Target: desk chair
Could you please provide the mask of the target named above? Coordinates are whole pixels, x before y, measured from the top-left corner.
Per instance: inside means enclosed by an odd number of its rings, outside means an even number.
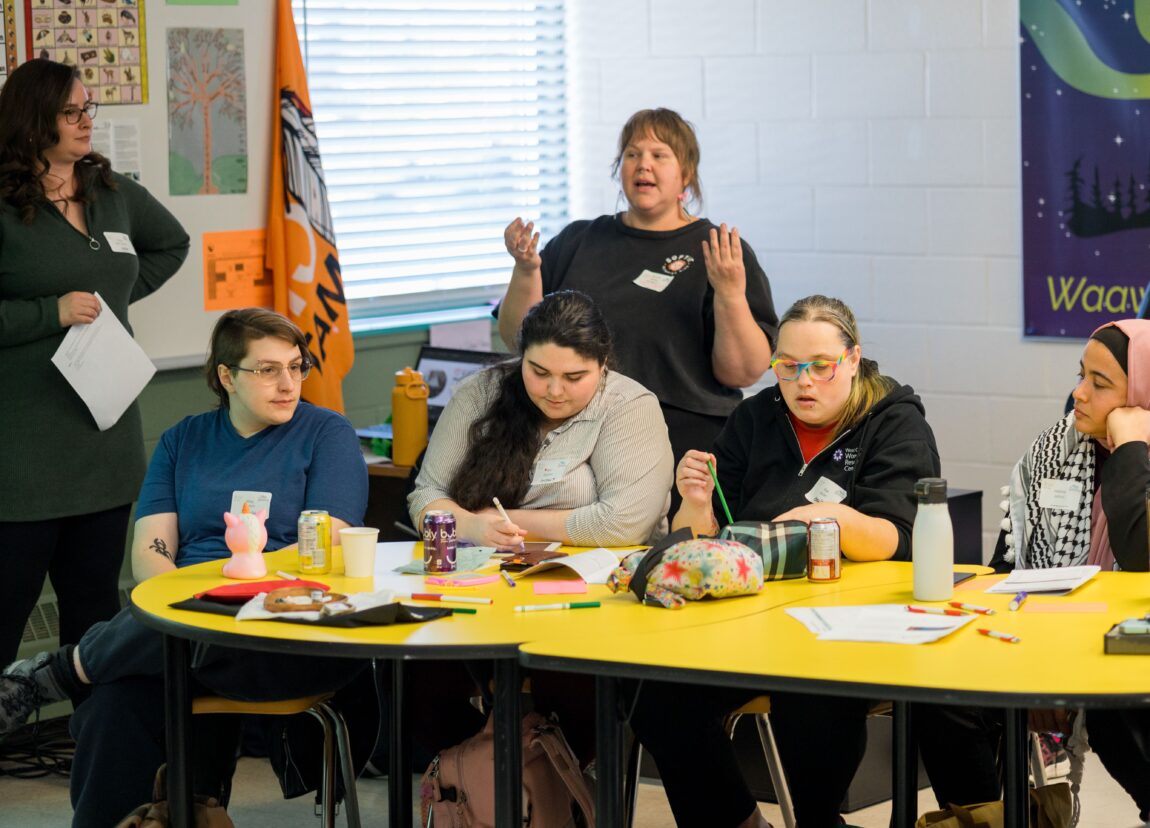
[[[769,695],[760,695],[732,713],[724,723],[728,738],[733,738],[735,727],[739,719],[745,715],[753,715],[763,749],[765,762],[782,815],[785,828],[795,828],[795,819],[792,800],[782,767],[769,719],[770,699]],[[624,790],[625,814],[625,824],[631,826],[636,805],[639,770],[642,757],[642,746],[636,738],[632,744]]]
[[[361,828],[354,770],[346,724],[342,716],[329,702],[333,694],[327,693],[279,701],[259,702],[238,701],[217,696],[204,696],[193,699],[192,714],[238,714],[281,715],[310,714],[319,722],[324,731],[323,768],[322,783],[315,814],[322,817],[324,828],[334,828],[337,796],[336,765],[339,764],[344,784],[348,828]]]

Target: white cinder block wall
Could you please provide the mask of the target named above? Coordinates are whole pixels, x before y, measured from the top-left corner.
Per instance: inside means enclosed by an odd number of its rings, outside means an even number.
[[[765,265],[780,312],[798,297],[820,291],[849,301],[859,317],[865,354],[877,359],[885,372],[915,387],[923,397],[940,446],[944,473],[952,486],[983,489],[984,556],[988,558],[997,534],[999,488],[1030,439],[1058,416],[1075,379],[1082,342],[1023,340],[1021,313],[1017,0],[632,0],[570,0],[574,216],[592,216],[618,208],[618,187],[607,177],[618,129],[634,110],[670,106],[695,123],[701,139],[705,216],[737,225]]]

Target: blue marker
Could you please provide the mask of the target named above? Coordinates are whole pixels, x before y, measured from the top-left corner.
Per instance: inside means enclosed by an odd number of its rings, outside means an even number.
[[[1008,605],[1008,610],[1013,612],[1019,610],[1026,600],[1028,596],[1026,592],[1018,592]]]

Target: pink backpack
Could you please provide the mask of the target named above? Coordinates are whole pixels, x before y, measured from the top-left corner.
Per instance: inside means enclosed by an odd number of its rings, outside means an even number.
[[[593,828],[595,820],[593,798],[575,757],[557,725],[537,713],[528,713],[522,722],[523,798],[523,827],[528,828]],[[493,722],[490,717],[481,732],[435,757],[421,779],[421,812],[423,825],[438,828],[493,828],[495,823]]]

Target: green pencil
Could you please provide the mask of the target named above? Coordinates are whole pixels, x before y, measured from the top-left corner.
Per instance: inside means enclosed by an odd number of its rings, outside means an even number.
[[[735,523],[730,511],[720,484],[717,477],[714,466],[712,461],[708,460],[707,466],[713,481],[722,506],[727,519],[729,523]]]

